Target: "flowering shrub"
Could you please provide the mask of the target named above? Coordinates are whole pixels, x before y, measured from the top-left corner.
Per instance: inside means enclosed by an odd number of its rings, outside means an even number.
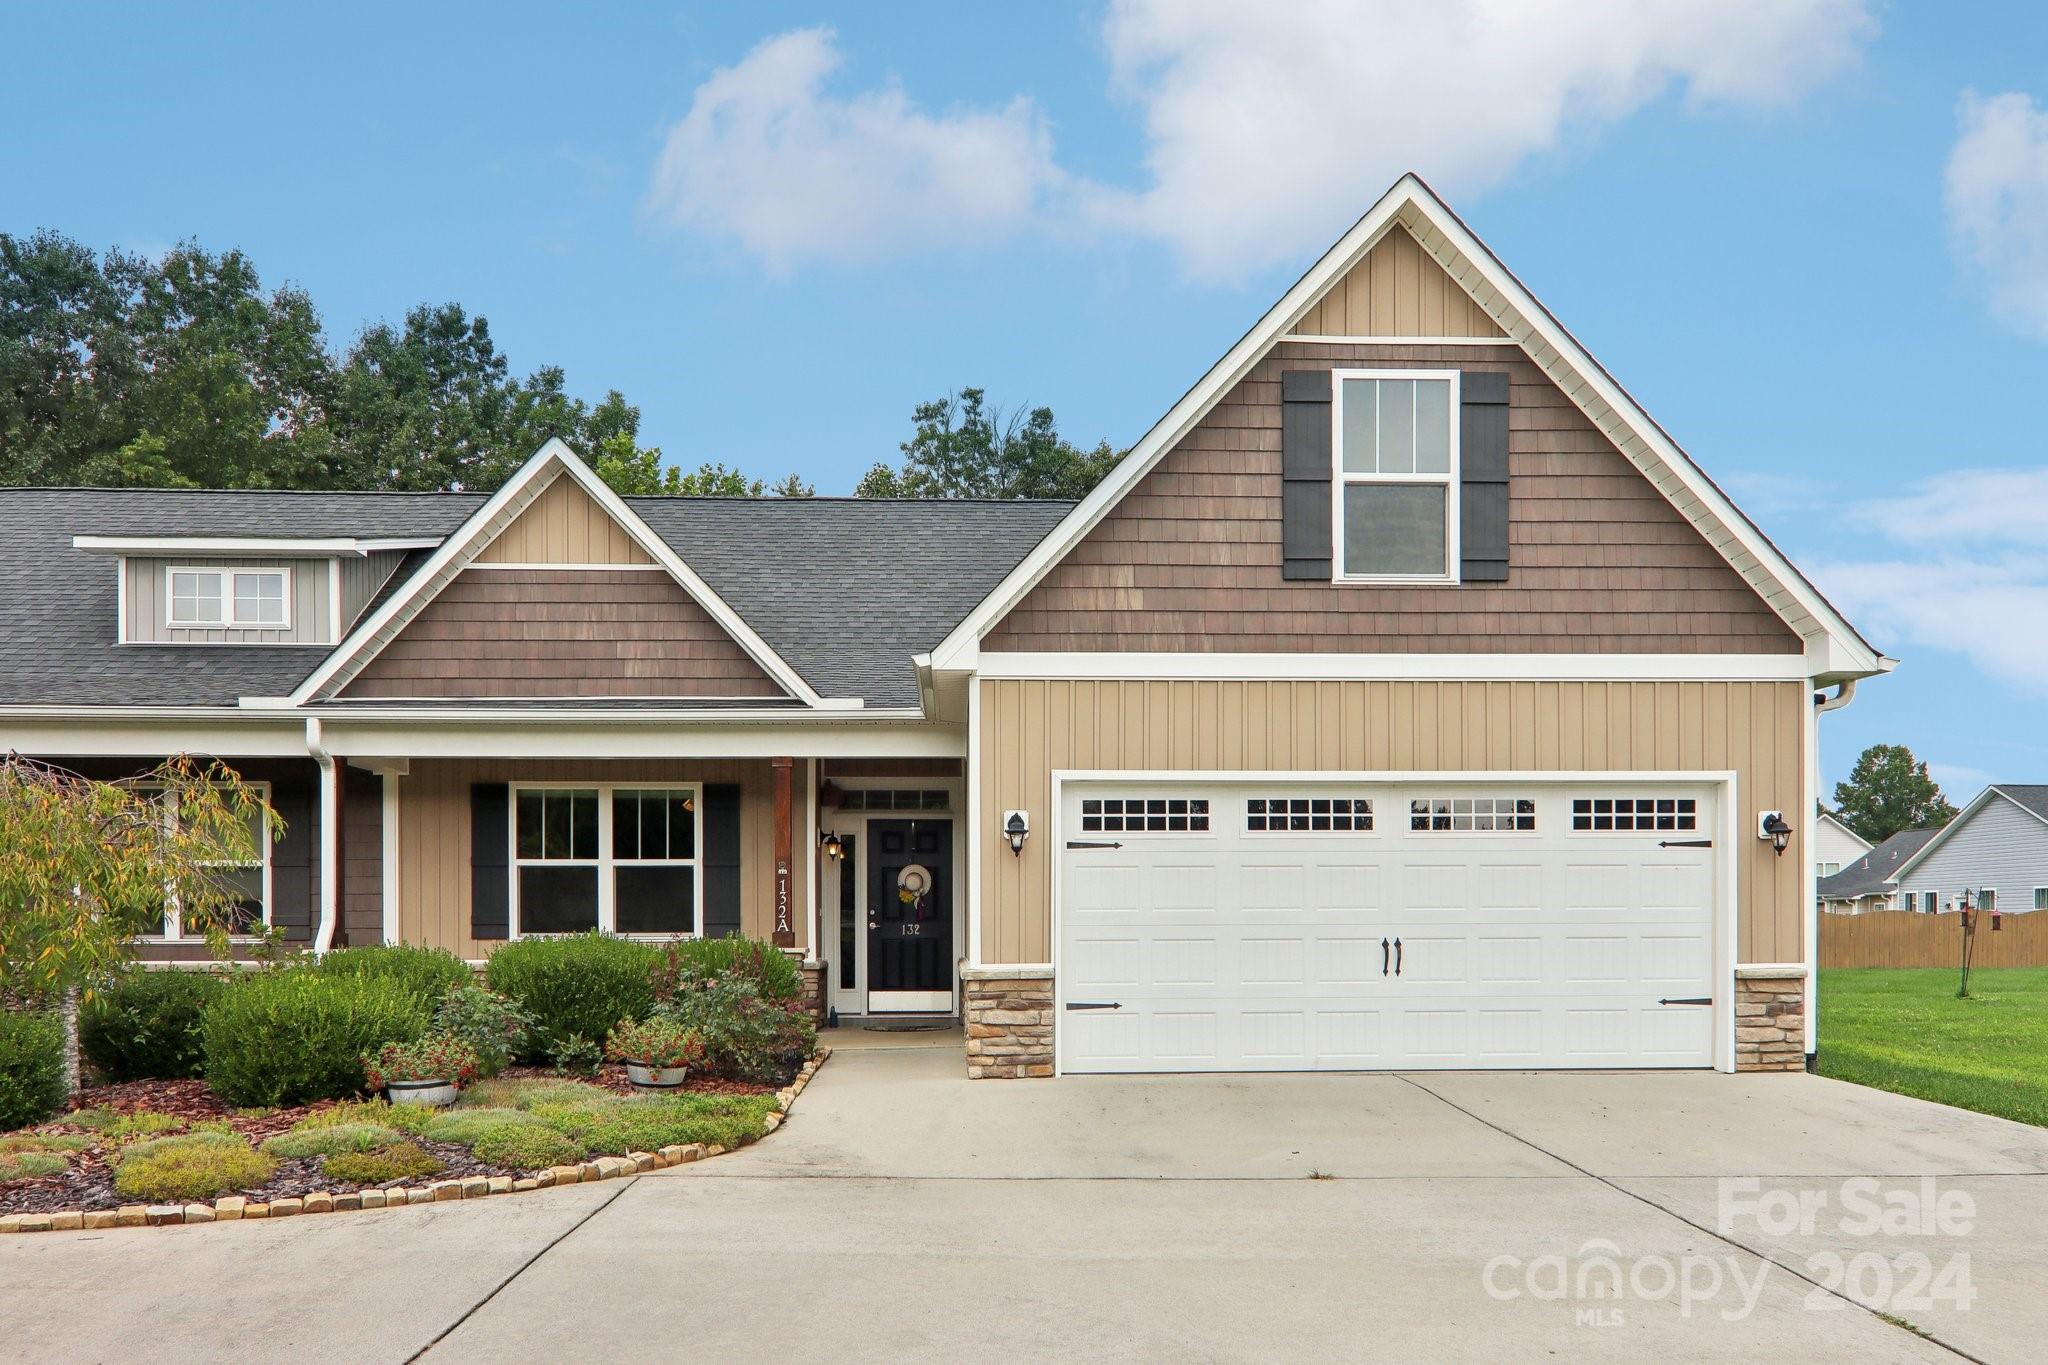
[[[786,1083],[816,1048],[815,1024],[802,1006],[763,998],[754,982],[732,975],[681,986],[656,1014],[695,1033],[703,1045],[703,1067],[712,1074],[733,1079],[772,1084]]]
[[[518,1003],[470,980],[450,988],[442,999],[435,1014],[435,1031],[467,1042],[477,1053],[479,1074],[485,1077],[497,1076],[524,1046],[535,1022]]]
[[[736,936],[678,941],[666,945],[650,973],[654,999],[659,1006],[669,1004],[679,992],[702,985],[709,980],[732,977],[750,982],[762,998],[773,1001],[793,1001],[802,995],[802,974],[793,959],[770,943]]]
[[[700,1065],[704,1055],[704,1046],[693,1029],[670,1015],[657,1015],[643,1022],[623,1021],[609,1033],[606,1044],[606,1057],[612,1061],[631,1062],[657,1068],[686,1067]]]
[[[393,1082],[444,1081],[463,1086],[475,1081],[479,1075],[477,1051],[463,1040],[446,1034],[432,1034],[414,1043],[387,1043],[373,1056],[364,1054],[363,1067],[367,1083],[372,1090],[382,1090]]]

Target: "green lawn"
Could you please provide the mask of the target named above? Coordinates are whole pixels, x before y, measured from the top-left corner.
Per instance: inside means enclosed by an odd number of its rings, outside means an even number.
[[[1970,999],[1956,998],[1957,972],[1952,968],[1927,969],[1830,969],[1821,971],[1817,1071],[1828,1076],[2034,1124],[2048,1125],[2048,968],[1977,969],[1972,972]]]

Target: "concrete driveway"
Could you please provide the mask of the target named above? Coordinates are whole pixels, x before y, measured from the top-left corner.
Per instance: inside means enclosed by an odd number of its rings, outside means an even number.
[[[949,1359],[1000,1352],[1003,1358],[1231,1360],[1364,1356],[1472,1360],[2038,1359],[2048,1319],[2048,1132],[1807,1076],[1482,1074],[1069,1079],[1043,1083],[965,1082],[956,1046],[841,1052],[820,1072],[784,1130],[758,1147],[691,1168],[504,1199],[260,1224],[10,1237],[0,1242],[0,1358],[43,1360],[271,1358],[288,1360]],[[1888,1197],[1899,1212],[1888,1229],[1863,1215]],[[1611,1262],[1622,1279],[1617,1296],[1596,1297]]]

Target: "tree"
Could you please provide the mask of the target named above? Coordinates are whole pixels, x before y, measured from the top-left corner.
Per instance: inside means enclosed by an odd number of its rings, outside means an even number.
[[[984,389],[964,388],[957,393],[916,405],[913,411],[914,433],[900,448],[905,459],[900,469],[878,462],[857,485],[856,497],[881,498],[1079,499],[1094,487],[1123,457],[1105,441],[1086,451],[1061,438],[1051,408],[1003,410],[986,406]]]
[[[238,899],[222,868],[254,861],[261,853],[253,844],[265,814],[279,834],[282,826],[257,793],[225,765],[180,755],[129,781],[101,782],[12,753],[0,760],[0,932],[0,999],[59,1005],[65,1021],[68,1082],[77,1085],[76,1006],[131,956],[137,935],[154,931],[168,904],[175,904],[182,925],[198,929],[224,958],[229,933],[245,931],[234,920]]]
[[[1858,758],[1847,781],[1836,784],[1835,800],[1841,820],[1859,835],[1875,845],[1903,830],[1944,827],[1957,813],[1929,774],[1926,762],[1916,760],[1907,746],[1879,744],[1867,748]]]

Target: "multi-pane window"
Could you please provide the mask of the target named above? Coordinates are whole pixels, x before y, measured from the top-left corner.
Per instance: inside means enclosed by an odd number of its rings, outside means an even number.
[[[691,934],[698,928],[698,803],[695,788],[516,787],[513,868],[517,932],[522,935],[580,932],[595,929],[625,934]]]
[[[1210,829],[1209,801],[1204,798],[1088,798],[1082,802],[1082,831],[1093,833],[1205,832]]]
[[[1572,805],[1572,830],[1581,832],[1628,831],[1644,832],[1655,831],[1688,832],[1697,830],[1697,804],[1695,799],[1666,797],[1574,798]]]
[[[1370,799],[1335,797],[1267,797],[1246,799],[1246,827],[1248,832],[1367,832],[1373,829],[1372,804]]]
[[[1939,909],[1938,896],[1937,892],[1930,890],[1921,894],[1921,908],[1924,913],[1937,913]]]
[[[174,627],[219,627],[284,629],[289,627],[289,570],[282,568],[172,568],[168,573],[169,603],[167,623]]]
[[[1339,577],[1442,580],[1455,578],[1457,455],[1455,374],[1443,371],[1339,372],[1335,376],[1335,539]]]
[[[216,887],[229,899],[225,914],[227,930],[234,935],[258,934],[269,921],[271,834],[266,813],[260,806],[244,815],[246,858],[205,864]],[[171,940],[204,938],[204,926],[185,923],[175,897],[170,897],[139,907],[146,921],[141,930],[143,936]],[[252,793],[268,804],[270,790],[267,783],[249,783]],[[166,805],[163,819],[175,823],[177,813]]]
[[[2033,895],[2034,909],[2038,911],[2048,910],[2048,886],[2034,888]]]
[[[843,792],[840,802],[840,809],[851,812],[946,810],[950,805],[949,793],[943,789],[857,789]]]
[[[1535,801],[1529,798],[1489,797],[1414,798],[1410,803],[1410,830],[1417,832],[1497,832],[1532,831],[1536,829]]]

